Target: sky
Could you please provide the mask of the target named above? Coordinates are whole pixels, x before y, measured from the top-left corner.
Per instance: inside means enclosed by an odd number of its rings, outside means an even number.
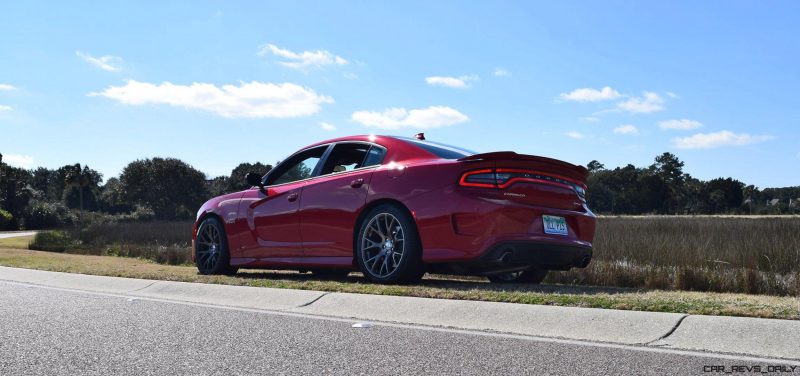
[[[698,178],[732,177],[762,188],[800,185],[800,93],[800,3],[792,1],[552,1],[418,2],[332,1],[298,2],[241,1],[45,2],[0,1],[0,149],[4,162],[26,168],[83,163],[113,178],[132,160],[155,157],[178,157],[210,176],[227,175],[240,162],[275,162],[308,144],[335,137],[359,134],[411,135],[424,131],[428,139],[482,152],[508,150],[557,158],[580,165],[596,159],[609,168],[630,164],[647,167],[662,152],[672,152],[685,162],[685,171]]]

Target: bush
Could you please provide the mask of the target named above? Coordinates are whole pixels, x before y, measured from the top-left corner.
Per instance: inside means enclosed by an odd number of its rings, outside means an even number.
[[[67,207],[60,203],[51,203],[39,201],[34,201],[25,213],[25,227],[28,229],[40,229],[64,227],[76,222],[76,217]]]
[[[60,231],[49,231],[45,232],[41,232],[36,234],[33,240],[29,245],[29,249],[36,250],[56,252],[64,252],[74,244],[74,242],[70,236],[66,232]]]
[[[3,230],[7,228],[11,223],[13,219],[13,215],[7,211],[0,209],[0,230]]]

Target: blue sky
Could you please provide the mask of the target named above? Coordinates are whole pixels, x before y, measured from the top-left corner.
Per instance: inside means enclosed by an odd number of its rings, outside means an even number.
[[[480,2],[177,2],[0,3],[0,149],[6,162],[26,167],[85,163],[112,178],[131,160],[157,156],[181,158],[211,176],[226,174],[241,161],[276,162],[302,146],[327,138],[366,133],[408,135],[424,130],[430,139],[480,151],[510,150],[553,157],[582,165],[595,158],[610,168],[626,164],[649,165],[656,155],[669,150],[686,162],[686,171],[701,179],[730,176],[761,187],[800,185],[800,140],[798,136],[800,69],[800,5],[796,2],[717,1]]]

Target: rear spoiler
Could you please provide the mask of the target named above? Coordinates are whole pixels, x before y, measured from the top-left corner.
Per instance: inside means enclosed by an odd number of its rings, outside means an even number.
[[[498,152],[482,153],[460,158],[457,160],[462,162],[485,161],[509,160],[538,162],[543,164],[556,166],[567,170],[585,182],[588,175],[588,170],[584,167],[559,160],[545,157],[531,155],[521,154],[511,151],[500,151]]]

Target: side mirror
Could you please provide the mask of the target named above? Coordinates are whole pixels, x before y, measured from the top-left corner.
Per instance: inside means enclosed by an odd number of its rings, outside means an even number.
[[[252,172],[250,172],[246,174],[246,178],[247,184],[251,186],[255,186],[259,187],[259,189],[263,194],[267,195],[267,192],[262,182],[262,177],[256,173]]]

